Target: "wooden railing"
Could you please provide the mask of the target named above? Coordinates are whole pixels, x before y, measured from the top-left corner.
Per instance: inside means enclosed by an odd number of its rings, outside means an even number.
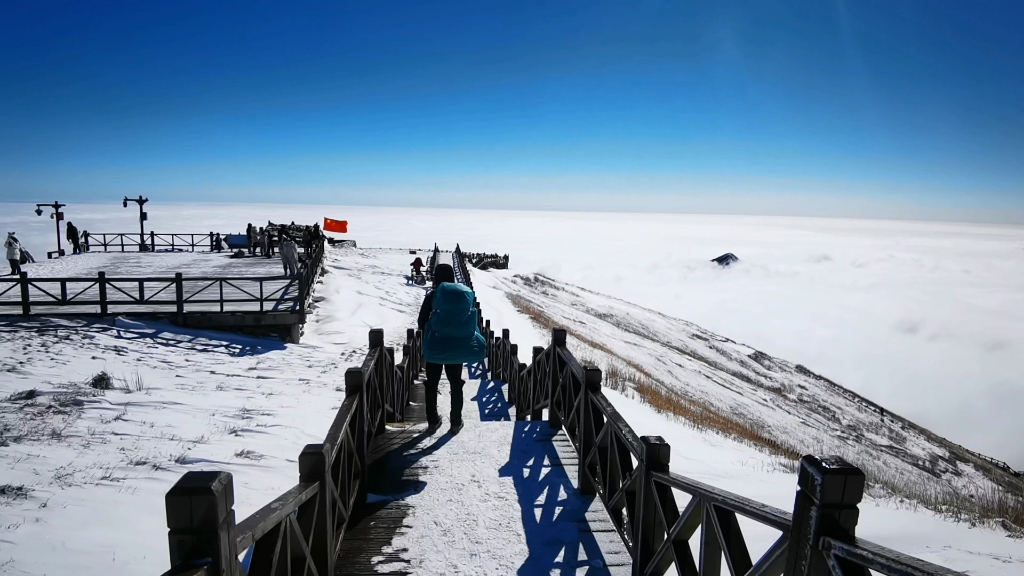
[[[509,262],[509,258],[508,254],[502,255],[491,253],[475,253],[465,252],[464,256],[469,265],[479,270],[498,269],[508,269]]]
[[[733,576],[867,576],[868,569],[890,576],[951,576],[959,573],[857,538],[855,532],[865,482],[863,471],[837,457],[804,456],[800,463],[794,512],[790,513],[670,472],[670,445],[658,436],[639,437],[602,392],[600,369],[581,366],[566,346],[566,330],[554,329],[550,346],[533,348],[529,366],[519,361],[518,347],[510,342],[508,329],[496,338],[487,320],[488,364],[492,378],[507,383],[517,420],[546,418],[552,427],[564,429],[580,458],[578,484],[581,494],[599,495],[633,560],[633,575],[664,574],[667,570],[693,576],[718,576],[722,556]],[[761,557],[751,558],[736,515],[740,515],[781,533]],[[700,552],[695,559],[688,542],[699,530]],[[681,510],[675,499],[675,490],[691,497]]]
[[[453,265],[456,281],[466,285],[473,290],[473,286],[466,259],[464,254],[458,244],[453,254]]]
[[[66,315],[89,316],[128,315],[177,315],[218,312],[302,312],[308,308],[316,281],[323,268],[324,244],[318,241],[301,267],[297,276],[236,276],[226,277],[208,276],[186,277],[176,272],[173,277],[109,277],[102,271],[95,277],[35,278],[22,271],[18,277],[0,278],[0,315]]]
[[[440,252],[438,245],[437,246],[436,242],[430,256],[428,258],[426,264],[426,275],[428,281],[432,281],[433,277],[433,272],[435,267],[438,263]]]
[[[90,233],[83,244],[87,251],[109,251],[132,252],[143,251],[172,250],[191,251],[203,250],[212,251],[214,247],[214,233],[173,233],[163,234],[150,232],[141,237],[139,233]]]
[[[305,445],[298,457],[299,483],[256,512],[235,524],[232,474],[224,472],[196,471],[186,473],[165,496],[171,566],[166,575],[216,576],[304,574],[334,575],[338,551],[352,516],[366,500],[366,476],[368,449],[374,437],[385,432],[385,422],[403,420],[411,384],[419,375],[424,363],[420,354],[421,333],[408,329],[402,362],[395,365],[393,348],[385,347],[383,330],[375,329],[369,332],[369,350],[361,366],[345,371],[345,398],[322,444]],[[245,554],[245,567],[239,560],[239,554]]]

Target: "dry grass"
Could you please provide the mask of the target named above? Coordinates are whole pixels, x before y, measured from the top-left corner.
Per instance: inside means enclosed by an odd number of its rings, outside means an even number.
[[[695,429],[715,432],[764,450],[770,454],[795,460],[800,458],[799,452],[760,432],[759,428],[718,411],[712,406],[698,399],[691,398],[678,391],[660,383],[645,369],[637,363],[620,356],[609,348],[566,327],[567,334],[573,339],[610,357],[616,361],[602,363],[584,358],[582,362],[603,367],[603,385],[619,392],[624,392],[630,389],[635,390],[641,400],[659,412],[680,418]],[[509,299],[513,305],[540,326],[548,330],[562,326],[533,303],[519,295],[509,294]]]

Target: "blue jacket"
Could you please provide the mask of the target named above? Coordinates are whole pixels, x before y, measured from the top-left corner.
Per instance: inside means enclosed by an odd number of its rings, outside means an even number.
[[[481,361],[486,355],[486,343],[478,328],[478,312],[473,306],[475,296],[472,290],[462,284],[450,283],[442,283],[425,297],[431,301],[431,311],[423,329],[423,354],[426,361],[437,364],[463,364]],[[424,307],[428,304],[425,298]]]

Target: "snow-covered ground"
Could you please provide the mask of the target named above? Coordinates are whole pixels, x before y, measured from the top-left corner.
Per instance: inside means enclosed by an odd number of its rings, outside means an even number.
[[[986,395],[991,382],[1013,383],[1023,336],[1007,327],[1020,327],[1020,262],[1013,258],[1023,235],[1018,228],[935,224],[720,218],[705,230],[734,231],[751,251],[726,247],[744,259],[737,268],[722,270],[696,256],[697,249],[712,251],[707,238],[684,249],[670,241],[635,250],[642,241],[671,233],[690,217],[628,216],[633,232],[592,251],[602,225],[616,222],[612,216],[461,212],[292,207],[235,208],[241,222],[278,211],[274,221],[309,221],[322,214],[366,223],[351,229],[362,245],[421,246],[458,240],[466,250],[511,252],[514,273],[475,273],[474,280],[487,315],[496,328],[509,327],[522,349],[547,343],[548,336],[515,310],[505,294],[524,289],[509,278],[515,273],[540,271],[640,304],[649,309],[694,321],[737,342],[734,355],[755,348],[812,369],[927,427],[932,425],[902,405],[930,401],[940,417],[958,401],[964,406],[960,420],[937,432],[987,453],[986,447],[964,440],[969,425],[1008,454],[1020,396],[998,397],[1002,405],[975,414],[965,397]],[[295,457],[304,443],[320,441],[340,400],[339,385],[345,367],[357,363],[365,350],[367,329],[383,326],[389,343],[399,344],[423,293],[401,280],[411,256],[405,252],[353,251],[332,251],[328,275],[316,293],[324,297],[298,346],[209,332],[187,331],[155,323],[80,324],[72,322],[40,322],[33,332],[14,322],[0,325],[0,398],[33,387],[43,392],[35,401],[0,402],[6,436],[25,435],[0,449],[1,484],[31,487],[29,494],[0,496],[0,563],[10,574],[81,573],[83,565],[130,573],[157,573],[167,565],[162,495],[185,469],[218,468],[235,473],[237,517],[242,518],[296,481]],[[973,574],[1021,574],[1024,545],[1000,531],[949,522],[887,499],[869,499],[862,507],[860,534],[879,543]],[[786,509],[791,507],[795,478],[776,458],[715,434],[702,434],[654,412],[629,395],[608,394],[641,434],[662,434],[673,446],[674,470]],[[896,333],[874,338],[865,325],[883,326],[859,291],[866,290],[884,310],[905,305],[929,282],[937,283],[927,314],[1002,337],[1006,345],[987,351],[971,346],[966,354],[990,361],[972,373],[979,385],[935,390],[933,363],[967,372],[975,366],[960,356],[931,358],[949,341],[923,338],[926,363]],[[843,257],[829,281],[813,262],[796,265],[786,273],[778,256],[759,243],[776,236],[780,252],[796,258],[821,238],[875,261],[889,248],[879,237],[911,236],[896,254],[928,273],[921,280],[884,265],[855,266]],[[883,351],[887,368],[914,371],[919,378],[886,381],[906,388],[889,399],[805,358],[828,351],[839,358],[855,359]],[[749,336],[774,327],[784,342],[817,323],[837,324],[853,330],[852,342],[828,332],[807,332],[793,356]],[[78,383],[103,369],[130,380],[138,372],[146,390],[132,393],[117,389],[98,395]],[[667,283],[643,271],[652,258],[688,253],[689,280]],[[778,295],[789,290],[809,304],[797,314],[759,292]],[[581,310],[607,308],[615,300],[583,290]],[[966,315],[955,305],[986,296],[991,305]],[[741,310],[710,305],[741,293],[750,293]],[[750,317],[750,326],[727,332],[715,324]],[[656,343],[638,338],[635,354],[654,355]],[[972,331],[955,331],[957,345],[974,345]],[[497,467],[508,461],[508,449],[491,454]],[[195,211],[187,221],[217,229]],[[624,341],[638,335],[607,333]]]
[[[368,328],[383,327],[389,344],[400,344],[423,294],[422,288],[407,286],[402,278],[411,255],[403,251],[329,250],[327,275],[316,293],[322,298],[299,345],[211,332],[184,330],[160,323],[120,321],[88,324],[72,321],[39,321],[32,325],[6,323],[0,326],[1,397],[32,388],[40,392],[33,400],[10,400],[0,403],[6,445],[0,449],[3,483],[30,489],[24,496],[13,494],[0,498],[0,565],[10,574],[158,573],[168,565],[162,496],[179,475],[189,469],[220,469],[234,473],[237,517],[243,518],[297,481],[296,455],[304,444],[321,440],[341,400],[339,388],[344,368],[358,363],[365,352]],[[697,432],[648,408],[630,395],[607,393],[640,434],[661,434],[674,446],[673,470],[785,509],[791,508],[796,477],[774,457],[722,436]],[[997,530],[947,522],[924,510],[912,510],[889,499],[868,499],[862,507],[861,534],[885,545],[974,574],[1019,574],[1024,564],[1024,544]],[[462,436],[429,457],[436,487],[453,476],[444,472],[472,457],[472,479],[485,495],[506,489],[514,502],[509,475],[511,430],[472,418]],[[510,272],[475,273],[474,281],[486,314],[495,327],[509,327],[521,347],[546,344],[548,336],[512,306],[505,294],[517,289]],[[480,540],[479,546],[504,546],[501,560],[514,563],[529,541],[528,518],[522,516],[523,526],[496,524],[517,534],[499,542]],[[396,545],[429,543],[439,527],[437,518],[413,515]],[[81,383],[103,369],[131,384],[138,373],[145,389],[128,393],[117,381],[113,390],[97,392]],[[473,545],[448,549],[448,555],[418,560],[424,573],[463,562],[472,566]],[[746,524],[752,554],[767,546],[771,533]],[[584,309],[608,305],[606,296],[575,294]],[[439,521],[448,526],[466,526],[456,516]],[[606,337],[628,339],[630,334],[608,331]]]
[[[434,241],[475,251],[509,253],[517,271],[542,273],[684,319],[775,356],[803,365],[967,447],[1024,467],[1024,417],[1024,383],[1018,376],[1024,368],[1024,226],[806,218],[662,214],[566,213],[288,205],[166,205],[155,201],[149,205],[148,230],[182,232],[240,232],[248,222],[314,222],[325,216],[350,220],[350,236],[364,246],[429,248]],[[0,203],[0,224],[4,231],[16,231],[37,255],[55,245],[53,221],[33,214],[34,205]],[[137,211],[122,209],[118,197],[108,205],[70,205],[66,214],[80,228],[96,232],[136,230]],[[707,260],[729,251],[740,257],[739,264],[723,271]]]
[[[404,286],[401,276],[406,254],[375,255],[372,259],[332,252],[325,283],[317,291],[324,299],[307,324],[302,345],[286,345],[276,340],[183,329],[159,322],[48,320],[0,323],[0,400],[27,390],[36,390],[35,399],[0,401],[0,485],[26,487],[27,493],[0,494],[0,574],[159,574],[168,567],[163,496],[185,470],[221,469],[234,474],[236,513],[240,520],[297,482],[297,456],[306,443],[321,442],[341,403],[344,368],[360,364],[366,351],[369,327],[383,327],[388,345],[402,344],[423,290]],[[97,391],[84,382],[103,370],[117,378],[111,390]],[[363,278],[378,278],[379,291]],[[137,376],[143,389],[134,391]]]

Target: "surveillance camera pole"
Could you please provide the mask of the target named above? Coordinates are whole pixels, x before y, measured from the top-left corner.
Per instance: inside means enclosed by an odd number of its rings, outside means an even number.
[[[140,251],[144,252],[150,250],[145,238],[144,225],[147,216],[143,209],[144,204],[148,202],[148,198],[144,198],[140,195],[137,199],[131,199],[126,196],[123,201],[123,205],[126,209],[129,201],[137,203],[139,207],[140,213],[139,219],[140,225]]]
[[[67,205],[57,202],[59,201],[55,201],[51,204],[37,203],[35,212],[40,217],[43,213],[42,207],[52,208],[54,211],[50,218],[55,220],[57,239],[58,249],[57,253],[61,257],[64,253],[62,246],[60,230],[60,223],[63,219],[63,214],[60,209]]]

